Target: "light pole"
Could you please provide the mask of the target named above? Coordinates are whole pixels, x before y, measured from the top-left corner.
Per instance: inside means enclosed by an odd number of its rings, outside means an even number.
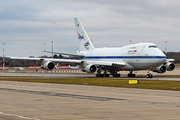
[[[44,43],[44,52],[46,51],[45,47],[47,44],[48,43]],[[46,58],[46,55],[44,54],[44,58]]]
[[[52,43],[52,59],[53,57],[53,41],[51,41]]]
[[[3,70],[5,70],[5,62],[4,49],[4,45],[7,43],[3,42],[2,45],[3,43]]]

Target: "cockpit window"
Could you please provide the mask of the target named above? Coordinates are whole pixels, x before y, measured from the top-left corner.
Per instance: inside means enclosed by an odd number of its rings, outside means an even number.
[[[157,46],[155,45],[150,45],[149,48],[157,48]]]

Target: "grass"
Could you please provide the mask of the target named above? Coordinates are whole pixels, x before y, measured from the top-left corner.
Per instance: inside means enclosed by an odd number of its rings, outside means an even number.
[[[148,80],[140,80],[139,79],[140,83],[135,85],[130,85],[128,84],[128,80],[126,79],[101,78],[33,78],[11,77],[0,77],[0,80],[13,81],[30,82],[47,83],[64,84],[68,84],[83,85],[100,86],[115,87],[132,88],[148,89],[165,90],[173,90],[180,91],[180,82],[176,81],[166,81]]]
[[[180,67],[180,63],[176,63],[175,65],[177,69],[178,68]]]

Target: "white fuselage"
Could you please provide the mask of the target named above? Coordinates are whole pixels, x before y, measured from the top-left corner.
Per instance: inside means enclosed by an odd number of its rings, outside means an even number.
[[[140,43],[138,44],[133,44],[122,47],[112,48],[97,48],[90,51],[79,51],[78,54],[85,55],[84,59],[95,61],[103,61],[120,62],[124,62],[127,64],[123,67],[116,68],[118,70],[143,70],[153,68],[155,68],[161,65],[166,61],[166,57],[165,55],[155,44],[151,43]],[[112,69],[114,69],[113,67]]]

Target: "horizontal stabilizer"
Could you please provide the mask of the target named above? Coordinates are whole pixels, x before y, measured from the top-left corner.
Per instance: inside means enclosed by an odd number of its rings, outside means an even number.
[[[84,57],[84,55],[71,54],[67,53],[61,53],[57,52],[45,51],[41,51],[43,52],[50,53],[59,54],[71,56],[80,57]]]

